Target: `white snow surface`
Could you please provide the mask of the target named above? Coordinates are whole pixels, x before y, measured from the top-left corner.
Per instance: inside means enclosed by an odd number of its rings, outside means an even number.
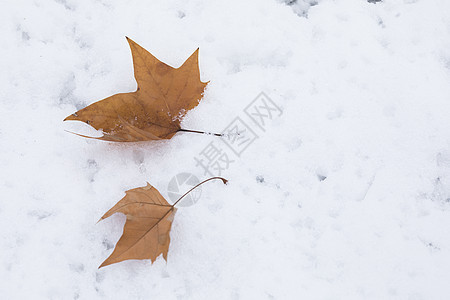
[[[276,0],[223,1],[191,0],[149,1],[3,0],[0,5],[0,146],[0,294],[2,299],[447,299],[450,291],[450,2],[445,0],[386,0],[375,4],[360,0],[321,0],[300,17],[292,7]],[[178,173],[189,172],[201,179],[208,177],[193,159],[212,141],[220,145],[220,137],[179,132],[172,140],[128,144],[110,143],[78,137],[64,130],[94,133],[87,125],[61,121],[80,108],[111,95],[136,90],[127,35],[167,64],[177,67],[199,46],[201,79],[210,83],[200,104],[182,122],[184,128],[220,132],[252,101],[261,92],[266,93],[284,112],[258,133],[259,138],[221,174],[231,182],[225,186],[217,180],[204,184],[201,199],[195,205],[178,209],[173,225],[168,261],[131,260],[98,269],[121,235],[125,217],[119,214],[97,224],[99,218],[131,189],[150,183],[167,197],[167,183]]]

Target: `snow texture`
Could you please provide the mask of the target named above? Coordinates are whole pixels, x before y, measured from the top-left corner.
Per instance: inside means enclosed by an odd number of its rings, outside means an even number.
[[[362,0],[322,0],[305,8],[308,16],[277,0],[221,1],[191,0],[150,1],[86,0],[3,0],[0,5],[0,70],[0,240],[0,294],[2,299],[415,299],[446,299],[450,293],[450,4],[449,0],[387,0],[373,4]],[[148,261],[127,261],[97,270],[101,262],[109,255],[122,232],[125,216],[118,214],[97,224],[98,218],[124,196],[124,191],[150,182],[167,198],[167,184],[177,173],[188,172],[203,180],[206,176],[195,160],[210,142],[226,147],[219,137],[179,132],[171,141],[117,144],[85,139],[66,132],[97,133],[84,124],[61,122],[66,116],[91,103],[116,93],[136,90],[130,52],[124,36],[129,36],[164,62],[177,67],[199,46],[202,81],[211,80],[203,100],[183,121],[183,128],[220,132],[239,116],[259,137],[221,173],[231,182],[226,186],[216,180],[205,184],[197,204],[178,209],[171,234],[172,240],[167,263],[160,257],[153,265]],[[283,111],[262,130],[248,120],[243,109],[262,91]]]
[[[291,6],[295,13],[299,15],[300,16],[307,16],[307,13],[310,7],[318,4],[320,0],[281,0],[281,1],[290,6]]]

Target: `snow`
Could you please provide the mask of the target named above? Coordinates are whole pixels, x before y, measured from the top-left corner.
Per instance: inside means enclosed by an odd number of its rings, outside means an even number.
[[[450,61],[450,2],[442,0],[387,0],[376,2],[340,0],[300,1],[287,5],[279,0],[221,1],[136,1],[77,1],[73,0],[41,1],[7,0],[1,2],[0,111],[0,254],[0,293],[3,299],[270,299],[444,299],[450,292]],[[219,180],[204,184],[199,202],[179,209],[173,224],[168,261],[127,261],[97,270],[120,237],[125,216],[117,215],[97,224],[98,218],[124,196],[124,191],[151,183],[167,198],[167,185],[176,174],[188,171],[200,179],[208,177],[194,160],[212,142],[226,150],[226,145],[215,136],[180,133],[169,141],[128,144],[117,144],[85,139],[64,131],[97,133],[83,125],[62,121],[66,116],[91,103],[111,95],[135,90],[131,58],[125,35],[130,37],[163,61],[177,68],[198,46],[202,81],[211,80],[203,101],[183,120],[183,128],[221,133],[237,116],[247,123],[259,137],[238,156],[227,150],[234,162],[220,174],[231,181],[226,187]],[[262,130],[252,123],[243,109],[262,91],[283,111]]]

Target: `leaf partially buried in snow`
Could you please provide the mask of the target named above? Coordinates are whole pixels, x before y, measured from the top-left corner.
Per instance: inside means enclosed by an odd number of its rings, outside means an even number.
[[[98,130],[102,130],[104,135],[100,137],[93,137],[96,139],[119,142],[132,142],[172,138],[175,133],[182,130],[180,124],[181,120],[188,111],[198,105],[207,83],[201,82],[198,61],[198,49],[178,68],[174,68],[162,62],[132,40],[127,38],[132,53],[135,79],[138,85],[137,91],[128,93],[117,94],[92,104],[67,117],[63,120],[76,120],[84,122]]]
[[[169,204],[155,188],[148,183],[147,186],[133,189],[126,191],[126,196],[122,199],[104,215],[100,218],[102,220],[116,213],[123,213],[127,217],[122,236],[118,242],[112,254],[101,264],[99,268],[115,263],[130,259],[151,259],[152,263],[161,253],[166,261],[170,242],[170,231],[176,208]]]

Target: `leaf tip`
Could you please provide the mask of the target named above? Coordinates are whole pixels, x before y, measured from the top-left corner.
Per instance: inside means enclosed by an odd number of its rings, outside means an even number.
[[[72,120],[78,120],[78,115],[76,112],[66,117],[63,121]]]
[[[127,36],[125,36],[126,39],[130,46],[131,47],[135,45],[136,44],[132,39]]]
[[[109,258],[111,258],[111,256],[109,257],[104,261],[103,262],[98,268],[99,269],[104,267],[118,262],[119,261],[113,261]]]

